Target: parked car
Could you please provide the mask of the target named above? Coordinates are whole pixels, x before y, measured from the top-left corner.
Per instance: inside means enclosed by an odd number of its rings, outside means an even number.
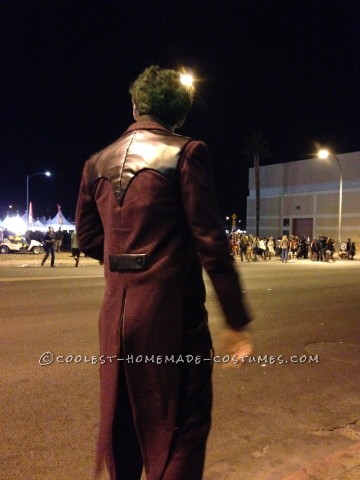
[[[39,254],[44,252],[44,247],[39,241],[35,240],[31,240],[29,243],[24,236],[19,240],[15,241],[6,239],[0,243],[0,254],[17,253],[26,253]]]

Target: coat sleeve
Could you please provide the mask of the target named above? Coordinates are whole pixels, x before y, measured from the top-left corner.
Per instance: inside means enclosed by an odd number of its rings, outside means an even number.
[[[95,200],[95,192],[96,186],[89,181],[89,160],[85,165],[83,171],[78,198],[76,212],[76,218],[77,238],[79,249],[87,255],[100,261],[103,261],[104,239],[104,231],[103,226]]]
[[[228,240],[223,228],[213,186],[213,179],[209,155],[207,146],[202,142],[191,141],[185,148],[179,165],[181,194],[184,208],[190,230],[200,256],[201,261],[213,284],[223,310],[227,324],[233,329],[240,329],[250,322],[251,318],[248,309],[245,304],[239,278],[233,266],[229,250]]]

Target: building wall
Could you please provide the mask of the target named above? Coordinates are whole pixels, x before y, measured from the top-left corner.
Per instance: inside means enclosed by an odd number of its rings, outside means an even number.
[[[316,158],[281,164],[260,167],[260,235],[277,237],[285,233],[302,235],[302,232],[293,232],[293,228],[304,228],[308,230],[307,235],[313,237],[320,235],[332,236],[337,241],[339,237],[339,205],[340,169],[336,159],[330,157],[325,161]],[[341,239],[345,240],[350,237],[356,242],[360,242],[360,152],[337,155],[342,168],[343,182],[341,226]],[[251,233],[255,232],[255,200],[254,168],[249,170],[249,195],[247,199],[247,231]]]

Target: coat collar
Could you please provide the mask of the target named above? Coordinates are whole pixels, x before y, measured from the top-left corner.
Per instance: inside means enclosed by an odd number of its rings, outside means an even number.
[[[167,126],[159,119],[153,116],[145,115],[144,115],[140,117],[138,121],[129,126],[125,133],[131,132],[137,130],[144,130],[142,129],[151,130],[158,130],[171,133],[171,129]]]

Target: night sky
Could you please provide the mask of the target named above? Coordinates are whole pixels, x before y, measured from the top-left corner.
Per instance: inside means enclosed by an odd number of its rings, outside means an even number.
[[[166,0],[100,0],[94,1],[72,0],[1,0],[0,4],[1,16],[1,145],[0,218],[4,217],[10,204],[22,214],[26,203],[26,175],[48,170],[54,173],[52,177],[36,176],[30,180],[30,197],[33,203],[34,217],[55,215],[58,202],[65,216],[73,218],[82,167],[88,156],[118,138],[132,121],[132,109],[128,90],[131,83],[143,69],[153,63],[168,68],[189,67],[198,78],[196,100],[187,122],[179,132],[207,142],[211,151],[218,197],[223,215],[235,212],[245,221],[248,169],[241,153],[245,141],[256,129],[268,139],[272,157],[261,163],[277,163],[308,158],[316,151],[318,144],[326,145],[338,153],[360,150],[359,94],[360,0],[288,0],[280,1],[236,0]]]

